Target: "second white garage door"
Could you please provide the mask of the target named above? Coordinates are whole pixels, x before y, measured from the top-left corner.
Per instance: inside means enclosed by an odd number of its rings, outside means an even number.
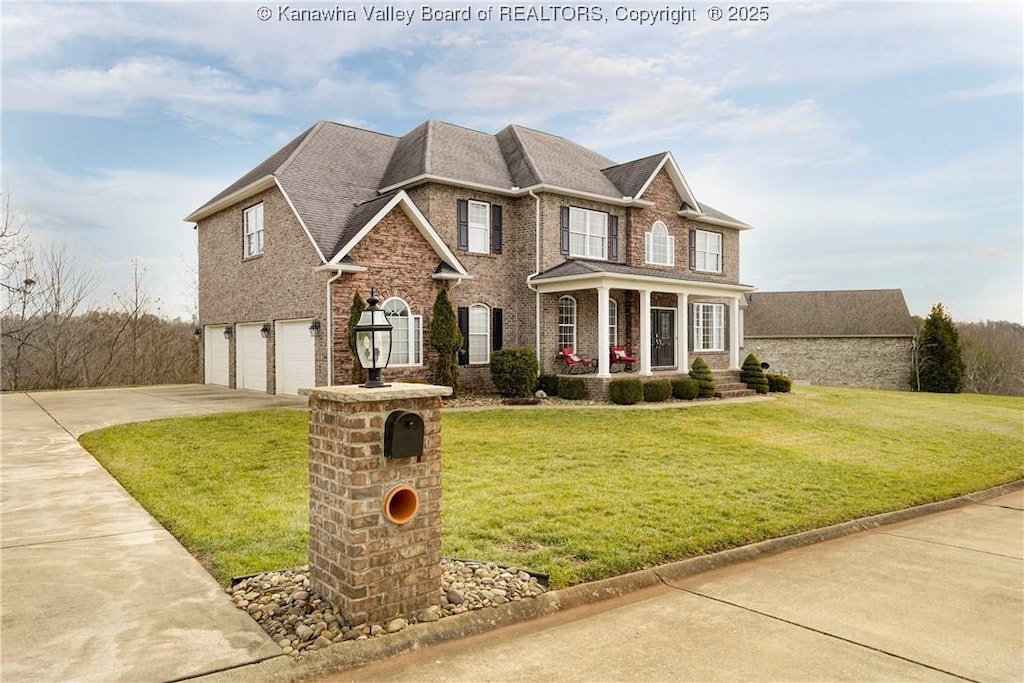
[[[298,388],[310,388],[315,386],[315,338],[311,336],[309,329],[312,319],[278,321],[275,325],[275,345],[276,393],[281,394],[298,395]]]
[[[224,335],[224,325],[209,325],[204,327],[204,375],[206,384],[215,384],[225,386],[229,386],[229,344]]]
[[[266,392],[267,384],[267,368],[266,341],[260,331],[263,323],[236,324],[236,378],[237,388],[262,391]]]

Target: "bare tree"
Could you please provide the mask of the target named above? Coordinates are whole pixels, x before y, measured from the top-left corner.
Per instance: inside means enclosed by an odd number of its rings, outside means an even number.
[[[965,369],[966,390],[983,394],[1024,395],[1024,326],[1015,323],[987,321],[983,322],[958,324]]]

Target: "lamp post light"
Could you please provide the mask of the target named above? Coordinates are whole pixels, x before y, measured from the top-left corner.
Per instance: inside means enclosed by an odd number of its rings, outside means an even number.
[[[392,325],[388,322],[385,312],[378,306],[379,302],[372,288],[366,308],[361,314],[355,329],[355,339],[358,359],[361,365],[368,373],[367,383],[359,386],[366,388],[379,388],[387,386],[382,380],[382,370],[387,367],[390,357],[392,342]]]

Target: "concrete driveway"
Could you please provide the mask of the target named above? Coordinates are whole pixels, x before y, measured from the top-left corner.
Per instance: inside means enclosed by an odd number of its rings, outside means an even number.
[[[280,656],[280,650],[248,616],[240,612],[200,564],[121,487],[75,440],[82,433],[108,425],[159,418],[274,407],[304,407],[306,399],[270,396],[209,386],[189,385],[0,395],[2,466],[0,488],[0,575],[2,579],[2,653],[0,657],[0,680],[14,681],[172,681]]]

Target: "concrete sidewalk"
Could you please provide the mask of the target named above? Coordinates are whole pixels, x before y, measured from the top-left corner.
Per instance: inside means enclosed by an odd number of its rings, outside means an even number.
[[[1024,681],[1024,489],[983,502],[675,580],[670,567],[656,569],[664,583],[645,590],[413,652],[321,678],[322,682],[363,681],[826,681],[931,680]]]
[[[278,406],[305,407],[305,399],[270,396],[202,385],[189,385],[0,395],[2,478],[0,485],[0,575],[2,579],[2,647],[0,677],[3,681],[170,681],[281,656],[281,651],[249,617],[236,609],[226,594],[192,556],[138,504],[75,440],[83,432],[113,424],[161,418]]]

